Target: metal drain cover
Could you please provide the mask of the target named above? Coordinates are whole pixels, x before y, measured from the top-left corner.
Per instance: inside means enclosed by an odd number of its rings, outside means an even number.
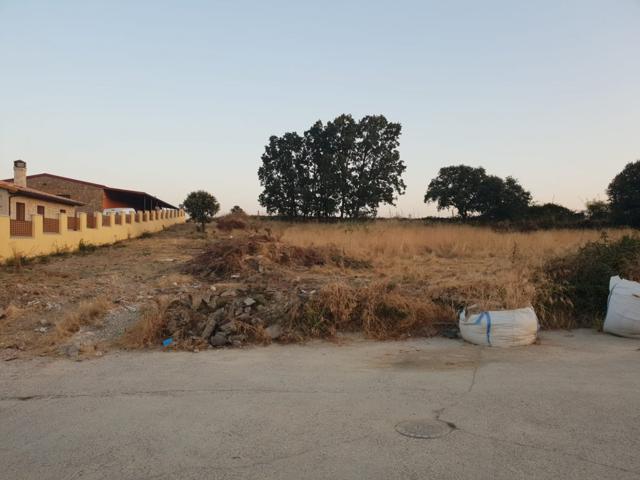
[[[432,439],[441,437],[448,434],[452,431],[452,427],[446,423],[435,419],[418,419],[416,420],[411,420],[398,423],[395,427],[396,431],[401,434],[409,437],[427,439]]]

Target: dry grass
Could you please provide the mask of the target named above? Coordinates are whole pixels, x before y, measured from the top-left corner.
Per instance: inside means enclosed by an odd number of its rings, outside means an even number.
[[[82,326],[100,326],[100,322],[105,313],[108,311],[111,305],[105,298],[100,297],[95,299],[80,302],[75,309],[67,313],[56,325],[56,332],[59,338],[65,338],[79,331]]]
[[[400,258],[409,259],[415,256],[433,255],[444,259],[487,258],[506,258],[517,256],[519,261],[528,265],[539,264],[540,260],[575,249],[589,241],[597,240],[600,236],[600,232],[593,230],[552,230],[529,232],[498,232],[489,228],[466,226],[426,225],[406,222],[387,221],[364,224],[345,225],[341,224],[275,224],[272,228],[281,235],[282,241],[299,246],[311,246],[334,245],[350,255],[375,259],[381,262]],[[608,230],[610,238],[614,240],[632,232],[627,229]]]
[[[169,301],[168,297],[162,296],[157,298],[155,302],[151,304],[147,304],[141,312],[139,321],[130,329],[125,334],[121,341],[121,346],[133,348],[142,348],[159,344],[162,339],[162,335],[165,325],[165,314]]]
[[[427,298],[421,297],[408,290],[403,290],[391,283],[379,282],[360,287],[353,287],[341,282],[334,282],[326,285],[314,296],[306,302],[302,302],[291,311],[287,326],[287,330],[300,332],[303,337],[333,337],[340,331],[355,331],[363,333],[370,338],[381,339],[400,338],[413,335],[432,336],[440,329],[452,326],[455,322],[454,310],[438,304]]]
[[[277,223],[270,226],[283,242],[303,248],[335,248],[345,255],[368,260],[372,266],[370,279],[390,281],[401,285],[401,290],[412,289],[419,295],[435,300],[454,309],[473,304],[489,309],[517,308],[533,304],[536,292],[536,272],[550,259],[575,251],[586,243],[600,238],[601,232],[590,230],[556,230],[529,232],[498,232],[487,228],[467,226],[429,225],[407,222],[385,221],[360,224],[295,224]],[[613,241],[633,231],[626,229],[613,229],[607,232]]]

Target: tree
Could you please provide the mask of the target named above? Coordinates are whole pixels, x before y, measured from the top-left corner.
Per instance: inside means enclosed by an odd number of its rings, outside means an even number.
[[[193,221],[200,225],[200,229],[204,232],[206,223],[209,223],[219,210],[220,206],[215,197],[209,193],[203,190],[199,190],[190,193],[181,206],[187,213]]]
[[[348,209],[351,217],[356,218],[367,216],[375,217],[380,203],[395,205],[395,194],[402,195],[406,188],[402,175],[406,169],[398,150],[401,131],[401,124],[389,122],[383,115],[365,117],[358,123],[357,136],[351,169],[352,175],[351,180],[353,187],[350,195]]]
[[[526,213],[532,198],[530,193],[523,188],[515,178],[508,176],[504,180],[496,176],[491,175],[485,177],[481,184],[478,199],[478,209],[481,215],[486,219],[495,221],[506,220],[512,220],[523,217]]]
[[[610,183],[607,190],[613,220],[617,223],[636,227],[640,227],[640,160],[628,164]]]
[[[523,188],[515,178],[509,176],[504,179],[494,175],[487,175],[485,169],[481,167],[471,167],[464,165],[441,167],[437,177],[430,181],[424,199],[425,203],[430,202],[437,202],[437,209],[441,210],[452,207],[456,209],[461,218],[465,219],[474,214],[478,214],[489,220],[511,220],[525,215],[531,201],[531,194]]]
[[[586,201],[586,215],[589,220],[596,223],[604,223],[608,222],[611,213],[610,209],[610,205],[606,202],[601,200],[596,200]]]
[[[230,212],[231,214],[236,215],[245,215],[245,211],[239,206],[238,205],[234,205],[231,209]]]
[[[281,137],[271,136],[264,152],[258,174],[263,190],[259,197],[260,204],[266,208],[269,214],[274,213],[292,218],[299,217],[310,217],[327,218],[339,214],[341,218],[375,216],[380,203],[394,204],[397,195],[403,194],[406,188],[401,176],[406,168],[398,152],[401,124],[388,121],[383,115],[363,117],[358,123],[349,115],[342,115],[325,125],[320,121],[316,122],[301,136],[294,132],[287,133]]]
[[[486,173],[484,168],[480,167],[476,168],[464,165],[441,167],[437,176],[430,181],[424,199],[424,203],[433,202],[437,202],[437,208],[439,211],[449,208],[455,208],[460,216],[465,220],[471,214],[480,212],[482,208],[481,201],[480,190],[483,182],[486,178]]]
[[[300,166],[302,162],[304,139],[294,132],[289,132],[282,137],[272,136],[269,140],[269,144],[265,148],[265,152],[262,156],[262,165],[258,171],[259,179],[264,188],[259,197],[260,204],[266,208],[268,213],[275,213],[293,218],[299,215],[301,203],[301,192],[304,187],[299,178],[301,170]]]

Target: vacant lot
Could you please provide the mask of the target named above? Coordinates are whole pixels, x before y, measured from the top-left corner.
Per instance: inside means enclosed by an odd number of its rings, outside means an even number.
[[[541,345],[506,350],[477,347],[459,341],[438,338],[391,342],[356,341],[342,347],[325,342],[206,352],[195,355],[187,352],[115,353],[97,361],[75,362],[59,359],[34,359],[0,363],[0,460],[5,478],[14,479],[297,479],[525,479],[636,479],[640,477],[640,359],[639,342],[585,330],[570,332],[543,332]],[[395,430],[400,421],[429,420],[445,427],[445,436],[430,440],[405,437]]]
[[[8,359],[35,354],[99,355],[114,348],[159,347],[163,340],[171,339],[169,348],[205,349],[210,343],[216,346],[298,341],[316,337],[339,339],[343,333],[361,332],[370,337],[382,339],[433,335],[455,331],[455,312],[459,307],[475,304],[483,308],[513,308],[533,304],[545,285],[539,268],[551,258],[571,252],[602,235],[595,231],[546,231],[527,233],[500,233],[485,228],[454,226],[433,226],[395,221],[332,225],[279,223],[226,217],[204,237],[191,225],[178,226],[147,238],[123,242],[107,247],[2,267],[0,271],[0,354]],[[612,229],[606,236],[614,240],[632,232]]]

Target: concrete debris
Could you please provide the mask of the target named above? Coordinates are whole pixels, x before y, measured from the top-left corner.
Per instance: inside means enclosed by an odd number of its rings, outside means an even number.
[[[270,326],[265,329],[265,332],[271,340],[274,340],[278,338],[282,335],[282,329],[280,325],[279,324],[275,324]]]
[[[214,347],[231,346],[239,346],[251,341],[267,342],[279,338],[282,334],[282,328],[277,324],[284,315],[277,303],[266,301],[267,293],[252,292],[251,296],[238,295],[240,289],[233,288],[219,289],[212,291],[209,287],[203,295],[184,294],[169,303],[165,311],[165,325],[161,338],[173,338],[178,346],[193,350],[202,348],[208,344]]]

